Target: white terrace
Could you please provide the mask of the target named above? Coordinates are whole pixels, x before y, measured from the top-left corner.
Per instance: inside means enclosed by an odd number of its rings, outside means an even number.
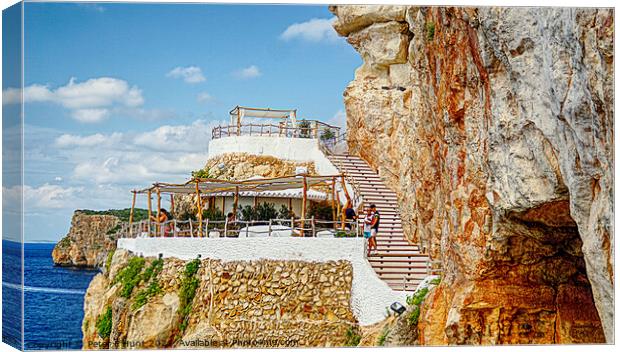
[[[412,245],[404,238],[396,194],[385,185],[377,172],[358,156],[348,154],[345,135],[339,128],[316,120],[298,119],[296,109],[259,109],[236,106],[230,113],[230,125],[214,127],[209,147],[209,158],[229,153],[244,153],[260,156],[270,156],[285,160],[314,163],[317,175],[309,175],[303,171],[295,175],[279,178],[236,181],[194,178],[182,184],[156,183],[142,190],[134,191],[132,209],[138,195],[147,195],[149,211],[153,210],[152,199],[154,195],[159,210],[164,195],[185,194],[191,197],[197,211],[195,221],[181,221],[173,219],[164,224],[147,221],[132,223],[125,229],[125,238],[119,239],[119,247],[145,255],[161,255],[188,258],[198,256],[218,258],[271,259],[328,260],[349,258],[356,263],[360,276],[358,290],[368,290],[378,297],[378,305],[394,300],[401,301],[404,296],[394,290],[412,291],[426,277],[439,271],[425,252],[425,246]],[[255,202],[275,197],[301,200],[299,217],[266,219],[259,221],[242,221],[233,216],[233,220],[213,221],[202,219],[202,208],[215,206],[209,200],[219,195],[231,198],[232,208],[235,212],[241,199],[253,198]],[[358,215],[371,204],[376,204],[382,219],[378,237],[378,253],[366,257],[366,242],[360,230],[361,222],[344,220],[342,209],[347,200],[351,200]],[[309,203],[321,200],[330,202],[335,212],[330,220],[319,220],[305,215]],[[381,320],[385,306],[375,307],[368,322]]]

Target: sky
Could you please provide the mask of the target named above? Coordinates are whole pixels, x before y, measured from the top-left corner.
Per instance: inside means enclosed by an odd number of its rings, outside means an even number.
[[[333,16],[325,6],[276,5],[124,4],[26,3],[24,10],[24,169],[25,241],[56,241],[68,232],[74,209],[94,209],[125,208],[131,205],[131,189],[145,187],[156,181],[181,182],[206,163],[211,128],[227,121],[229,110],[237,105],[276,108],[298,108],[298,116],[344,125],[343,93],[361,62],[358,54],[330,27]],[[3,86],[3,109],[19,106],[19,86]],[[19,199],[19,186],[3,188],[5,202]],[[138,206],[145,207],[147,199],[139,199]]]

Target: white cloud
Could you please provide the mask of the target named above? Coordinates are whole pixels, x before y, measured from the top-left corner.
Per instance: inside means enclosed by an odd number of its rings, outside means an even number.
[[[187,83],[193,84],[203,82],[207,79],[203,75],[201,68],[196,66],[189,66],[185,67],[177,66],[165,75],[168,77],[178,79],[183,79]]]
[[[131,86],[124,80],[108,77],[100,77],[81,82],[77,82],[76,78],[71,78],[68,84],[54,89],[44,85],[34,84],[24,88],[24,103],[49,102],[58,104],[69,110],[72,117],[78,121],[86,123],[95,123],[104,120],[109,114],[112,109],[125,108],[135,108],[141,106],[144,102],[141,90],[135,86]],[[19,103],[19,89],[9,88],[3,91],[3,104]]]
[[[79,109],[74,111],[70,114],[74,119],[80,122],[87,123],[94,123],[103,121],[109,114],[109,109]]]
[[[340,109],[328,120],[328,123],[335,126],[341,127],[341,131],[342,131],[347,128],[346,127],[346,113],[344,110]]]
[[[114,133],[108,136],[104,136],[103,134],[98,133],[94,134],[85,136],[77,136],[68,134],[64,134],[59,137],[55,140],[55,145],[60,148],[75,147],[85,147],[100,146],[106,144],[108,145],[118,143],[122,138],[122,133]]]
[[[202,103],[211,101],[214,99],[212,95],[211,95],[207,92],[202,92],[197,95],[197,101]]]
[[[335,17],[328,19],[314,18],[302,23],[295,23],[289,26],[280,36],[281,39],[288,41],[294,39],[300,39],[312,42],[335,41],[339,39],[339,38],[332,25],[336,18]]]
[[[234,72],[233,73],[234,76],[239,79],[250,79],[258,77],[262,75],[262,73],[259,68],[255,65],[251,65],[251,66],[238,70]]]
[[[15,186],[8,188],[3,187],[3,197],[5,202],[12,202],[19,203],[23,194],[24,207],[27,209],[35,208],[42,209],[56,209],[65,207],[68,201],[80,193],[84,189],[81,187],[69,187],[65,188],[61,186],[46,183],[38,187],[33,187],[26,185],[22,188],[21,186]]]
[[[134,138],[133,143],[138,146],[141,146],[161,151],[165,151],[188,152],[206,150],[208,143],[207,139],[210,139],[212,126],[208,126],[202,120],[198,120],[190,125],[175,125],[177,126],[165,125],[160,127],[152,131],[146,132],[139,134]]]

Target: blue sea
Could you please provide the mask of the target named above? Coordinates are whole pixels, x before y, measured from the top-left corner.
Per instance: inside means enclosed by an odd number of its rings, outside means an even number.
[[[92,270],[57,267],[53,265],[51,254],[54,244],[42,243],[26,243],[24,249],[24,335],[25,349],[82,349],[82,338],[81,327],[83,316],[83,302],[85,292],[91,280],[99,271]],[[3,329],[9,329],[5,336],[19,331],[19,303],[20,298],[19,283],[19,273],[6,275],[7,271],[5,265],[3,279]],[[3,264],[8,260],[18,262],[20,258],[19,251],[14,248],[19,248],[19,244],[7,244],[8,241],[3,241]]]

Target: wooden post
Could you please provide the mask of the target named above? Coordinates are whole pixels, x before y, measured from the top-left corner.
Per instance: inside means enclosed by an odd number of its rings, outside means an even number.
[[[148,199],[148,232],[147,234],[150,238],[151,232],[151,227],[152,223],[151,219],[152,213],[152,199],[151,190],[149,189],[147,193]]]
[[[312,237],[316,237],[316,233],[315,218],[313,215],[311,219],[312,236]]]
[[[336,189],[335,177],[332,177],[332,219],[334,222],[334,226],[332,227],[336,228],[337,215],[336,198],[336,192],[335,187]]]
[[[291,236],[294,236],[294,217],[291,217]]]
[[[348,192],[345,181],[345,177],[343,173],[341,176],[341,181],[344,193],[345,193],[346,201],[347,203],[352,202],[352,201]],[[341,214],[341,222],[342,220],[341,230],[344,230],[345,228],[346,216],[344,209]]]
[[[200,193],[199,187],[199,183],[200,182],[196,181],[195,190],[196,190],[197,200],[197,208],[198,214],[197,214],[199,225],[199,230],[198,234],[201,238],[203,234],[202,227],[202,209]]]
[[[302,202],[301,227],[301,231],[302,237],[304,234],[304,227],[305,223],[304,220],[306,216],[307,198],[307,182],[306,175],[303,175],[303,195]]]
[[[161,210],[161,198],[160,189],[158,186],[156,190],[157,198],[157,228],[156,232],[158,235],[161,230],[162,229],[160,220]],[[162,233],[161,235],[163,236],[164,234]]]
[[[233,219],[236,219],[237,214],[237,210],[239,197],[239,187],[237,186],[236,185],[235,190],[233,206]]]
[[[190,217],[189,221],[190,235],[190,237],[194,237],[193,230],[193,221]]]
[[[206,232],[206,237],[210,236],[209,235],[209,220],[207,217],[205,226]]]
[[[240,109],[238,106],[237,111],[237,133],[238,137],[240,135],[241,123],[241,118]]]
[[[129,232],[131,238],[133,234],[133,226],[132,228],[133,221],[133,217],[136,200],[136,192],[135,190],[131,192],[133,193],[132,200],[132,204],[130,212],[129,221]]]
[[[272,219],[269,219],[268,235],[268,237],[271,237],[272,227]]]

